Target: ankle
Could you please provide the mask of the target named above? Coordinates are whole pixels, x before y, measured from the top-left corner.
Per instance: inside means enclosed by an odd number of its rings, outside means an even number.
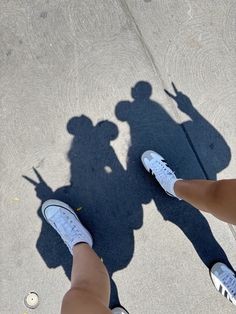
[[[173,189],[173,195],[181,201],[182,199],[182,197],[180,193],[179,192],[179,186],[182,185],[182,184],[184,180],[182,179],[176,179],[176,180],[173,184],[172,191]]]
[[[173,187],[173,191],[175,196],[180,200],[182,200],[181,190],[185,180],[181,179],[178,179],[174,182]]]
[[[75,253],[83,247],[90,247],[88,243],[84,242],[79,242],[75,244],[72,249],[72,251],[74,256],[74,252]]]

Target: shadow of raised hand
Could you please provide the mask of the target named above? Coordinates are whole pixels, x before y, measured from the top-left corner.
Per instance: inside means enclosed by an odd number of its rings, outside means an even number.
[[[28,181],[35,186],[35,189],[37,197],[43,202],[50,198],[52,198],[53,194],[53,192],[51,188],[50,188],[42,177],[37,170],[33,167],[33,171],[34,171],[39,181],[40,182],[37,182],[31,178],[27,177],[28,176],[23,175],[23,179],[24,178]]]
[[[172,86],[175,93],[175,95],[170,93],[170,92],[165,89],[164,90],[168,96],[172,98],[172,99],[176,101],[177,105],[178,108],[183,112],[187,114],[191,117],[191,115],[195,109],[189,97],[181,92],[182,91],[178,91],[174,83],[172,81]]]

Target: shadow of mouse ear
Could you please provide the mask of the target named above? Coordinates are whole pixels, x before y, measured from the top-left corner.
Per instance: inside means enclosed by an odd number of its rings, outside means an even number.
[[[67,130],[70,134],[75,135],[77,135],[80,131],[85,129],[86,130],[93,127],[92,121],[86,116],[84,115],[82,115],[78,117],[74,117],[69,120],[67,124]]]
[[[103,120],[105,121],[101,121],[96,125],[96,129],[97,127],[100,134],[101,134],[103,138],[105,138],[110,141],[111,141],[117,138],[119,133],[118,128],[116,124],[107,120]]]

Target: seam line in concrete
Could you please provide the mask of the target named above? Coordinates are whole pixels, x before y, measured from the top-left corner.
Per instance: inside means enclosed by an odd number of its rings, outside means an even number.
[[[136,33],[143,47],[145,54],[149,60],[154,71],[155,75],[159,77],[164,87],[164,82],[156,65],[153,57],[143,37],[139,27],[136,22],[136,21],[129,8],[125,0],[119,0],[119,1],[124,12],[127,17],[132,21],[136,31]]]
[[[199,164],[199,165],[203,172],[206,179],[209,180],[209,177],[206,170],[205,169],[203,164],[198,154],[190,137],[184,125],[181,124],[181,126],[185,135],[190,146]]]

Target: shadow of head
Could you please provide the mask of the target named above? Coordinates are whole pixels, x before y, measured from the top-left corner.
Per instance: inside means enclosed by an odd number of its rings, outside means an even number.
[[[84,115],[80,115],[82,116],[72,118],[68,121],[67,128],[68,132],[72,135],[81,137],[81,139],[85,137],[86,138],[90,137],[92,141],[93,138],[99,139],[100,142],[109,142],[116,139],[117,138],[119,133],[116,124],[113,123],[107,120],[104,120],[97,123],[97,125],[93,126],[91,119],[90,119]]]
[[[131,88],[131,95],[135,100],[139,100],[139,101],[143,100],[144,101],[150,98],[152,94],[152,87],[150,83],[145,81],[139,81],[139,82],[135,84],[135,86]]]
[[[69,120],[67,124],[67,129],[68,133],[75,136],[80,134],[81,131],[81,129],[84,134],[88,134],[93,130],[93,126],[92,122],[89,118],[84,115],[82,115],[78,117],[74,117]]]

